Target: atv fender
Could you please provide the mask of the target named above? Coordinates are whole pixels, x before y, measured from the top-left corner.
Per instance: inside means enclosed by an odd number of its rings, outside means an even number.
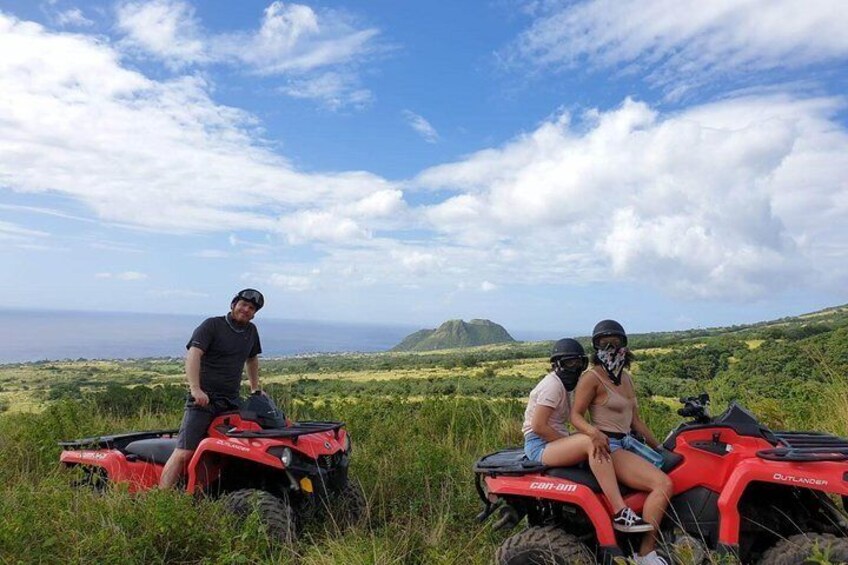
[[[130,492],[136,492],[147,489],[158,483],[161,467],[156,466],[141,462],[128,461],[124,454],[117,450],[104,450],[85,450],[63,451],[60,455],[60,462],[67,467],[78,466],[96,467],[103,468],[109,481],[119,483],[127,483]]]
[[[848,482],[843,480],[846,468],[845,464],[830,461],[797,463],[772,461],[757,458],[741,461],[731,474],[717,501],[719,513],[719,543],[725,546],[738,547],[740,531],[740,517],[738,509],[739,502],[749,484],[756,481],[787,486],[812,489],[834,494],[848,495]]]
[[[188,466],[186,475],[187,481],[186,491],[192,495],[205,484],[199,484],[201,474],[199,470],[205,459],[215,456],[222,456],[228,458],[237,458],[284,471],[282,460],[272,454],[249,447],[246,443],[251,440],[232,440],[217,438],[204,438],[194,453]],[[206,477],[207,481],[213,477]]]
[[[599,545],[616,547],[617,543],[610,518],[610,512],[603,504],[600,497],[589,488],[583,485],[560,479],[556,479],[540,475],[531,475],[513,476],[502,475],[493,477],[484,477],[490,495],[530,497],[555,501],[573,505],[583,510],[594,527]]]

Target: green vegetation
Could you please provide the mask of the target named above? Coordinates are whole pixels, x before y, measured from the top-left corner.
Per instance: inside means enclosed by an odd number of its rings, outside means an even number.
[[[119,487],[102,496],[70,489],[69,478],[59,468],[57,440],[134,430],[177,427],[185,392],[181,360],[43,362],[0,366],[0,550],[0,562],[86,563],[91,562],[178,563],[489,563],[495,549],[509,533],[495,533],[474,521],[478,506],[470,466],[480,455],[521,442],[520,425],[527,393],[546,371],[549,343],[515,343],[438,352],[314,356],[262,361],[262,374],[267,390],[293,419],[339,419],[346,422],[355,442],[352,472],[362,483],[371,509],[369,523],[346,533],[313,529],[291,549],[269,545],[256,521],[237,529],[214,500],[197,500],[171,491],[131,495]],[[807,316],[738,328],[633,336],[636,358],[634,368],[643,419],[661,437],[678,423],[676,397],[707,391],[712,395],[714,414],[736,399],[774,428],[823,430],[848,437],[848,314],[842,307]]]
[[[461,320],[449,320],[434,330],[424,329],[407,336],[401,343],[394,347],[391,351],[428,351],[504,343],[511,343],[515,341],[503,327],[489,320],[473,319],[468,322]]]

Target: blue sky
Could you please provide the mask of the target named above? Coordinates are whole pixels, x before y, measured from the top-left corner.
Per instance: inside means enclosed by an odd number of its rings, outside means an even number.
[[[745,2],[492,0],[483,2],[424,2],[92,1],[48,0],[41,2],[0,1],[0,262],[0,307],[205,314],[221,312],[236,289],[250,285],[266,292],[268,317],[432,326],[448,318],[490,318],[513,330],[586,334],[600,318],[616,317],[634,331],[665,330],[760,321],[847,302],[848,126],[845,95],[848,84],[848,13],[839,1],[750,0]]]

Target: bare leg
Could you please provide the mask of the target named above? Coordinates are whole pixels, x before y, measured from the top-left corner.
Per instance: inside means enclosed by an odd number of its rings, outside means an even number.
[[[640,555],[645,555],[655,549],[659,530],[659,526],[673,491],[673,484],[669,477],[640,456],[622,449],[618,449],[611,455],[620,481],[627,486],[639,490],[649,492],[644,504],[642,515],[643,519],[654,526],[654,531],[645,535],[640,546]]]
[[[161,473],[159,486],[162,490],[171,488],[176,484],[180,477],[184,475],[186,467],[194,452],[193,450],[180,449],[176,448],[168,460]]]
[[[571,466],[588,459],[589,465],[600,486],[613,508],[614,514],[626,506],[619,489],[613,462],[609,460],[597,460],[592,456],[593,446],[591,439],[586,434],[578,433],[557,440],[546,445],[542,457],[542,461],[545,465],[554,466]]]

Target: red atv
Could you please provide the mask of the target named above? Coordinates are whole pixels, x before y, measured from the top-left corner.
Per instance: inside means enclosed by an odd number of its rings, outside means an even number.
[[[188,466],[184,486],[188,493],[222,497],[225,505],[238,517],[245,517],[255,508],[271,537],[283,542],[292,542],[303,521],[323,516],[328,510],[338,525],[345,526],[357,522],[364,514],[366,502],[360,487],[347,477],[352,442],[342,422],[308,421],[293,423],[280,417],[268,418],[259,412],[243,408],[220,414],[210,425],[207,437],[201,441]],[[164,465],[175,448],[177,430],[161,430],[95,437],[63,442],[60,460],[63,466],[81,470],[81,478],[74,484],[102,490],[110,483],[125,483],[131,493],[156,488]]]
[[[674,493],[661,527],[662,552],[680,563],[702,563],[710,550],[735,556],[744,563],[801,564],[816,549],[835,563],[848,563],[848,522],[836,503],[841,495],[842,506],[848,511],[848,440],[831,435],[812,432],[772,432],[736,402],[714,420],[707,414],[708,395],[681,399],[684,406],[678,413],[690,419],[671,432],[663,443],[664,470],[674,482]],[[496,563],[513,565],[535,563],[611,563],[616,556],[630,555],[641,534],[623,534],[612,529],[612,508],[587,466],[549,467],[526,459],[522,449],[508,449],[485,456],[475,464],[476,487],[485,507],[478,518],[482,521],[496,514],[495,528],[514,527],[526,516],[529,527],[505,540],[497,552]],[[646,494],[621,487],[627,505],[641,512]]]

